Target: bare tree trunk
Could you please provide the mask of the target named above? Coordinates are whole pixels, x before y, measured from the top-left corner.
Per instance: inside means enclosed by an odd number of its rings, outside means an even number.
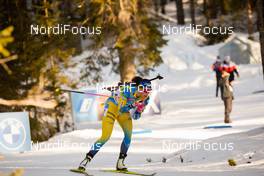
[[[203,13],[206,14],[207,8],[207,0],[203,0]]]
[[[217,17],[218,10],[217,9],[217,1],[215,0],[207,0],[207,8],[208,14],[210,19],[216,19]]]
[[[167,2],[167,0],[160,0],[161,13],[164,14],[166,14],[166,11],[165,6]]]
[[[253,35],[252,37],[253,33],[253,0],[247,0],[247,10],[248,26],[248,38],[252,40],[253,40]]]
[[[192,25],[196,25],[195,16],[195,0],[190,0],[190,7],[191,17],[191,21]]]
[[[211,24],[208,11],[208,4],[207,6],[208,0],[203,0],[203,7],[204,13],[206,20],[206,26],[209,26],[210,22]]]
[[[8,74],[12,74],[12,72],[9,68],[6,63],[10,61],[15,60],[17,59],[17,55],[14,55],[10,56],[6,58],[1,58],[0,61],[0,65],[2,65],[5,70],[6,70]]]
[[[154,0],[154,9],[157,14],[159,11],[159,0]]]
[[[264,11],[263,13],[264,9],[264,4],[263,0],[258,0],[257,3],[258,20],[258,26],[260,35],[260,39],[261,53],[262,61],[263,75],[263,79],[264,77]]]
[[[133,77],[134,77],[136,73],[136,69],[134,61],[134,58],[131,58],[131,55],[128,53],[130,52],[123,49],[120,49],[119,52],[119,58],[120,62],[119,67],[121,80],[122,82],[131,81]]]
[[[220,0],[219,3],[220,3],[220,7],[221,15],[227,15],[227,12],[225,4],[225,0]]]
[[[206,7],[205,15],[206,19],[206,25],[209,26],[213,26],[212,21],[212,19],[216,19],[217,17],[217,2],[214,0],[204,0],[204,3],[206,4],[204,4]]]
[[[39,77],[39,81],[38,84],[31,88],[28,92],[28,96],[22,99],[14,99],[12,100],[8,99],[4,99],[0,98],[0,105],[11,106],[34,106],[49,109],[54,109],[58,104],[58,103],[53,97],[52,93],[45,91],[44,90],[45,81],[47,81],[44,76],[44,73],[41,73]]]
[[[53,109],[57,106],[57,102],[54,99],[50,100],[45,100],[45,98],[50,98],[48,97],[44,97],[41,95],[37,95],[35,96],[29,97],[25,99],[19,100],[9,100],[1,99],[0,97],[0,105],[13,106],[34,106],[49,109]]]
[[[177,14],[177,20],[179,25],[184,25],[185,24],[185,20],[184,13],[183,4],[182,0],[175,0],[176,4]]]

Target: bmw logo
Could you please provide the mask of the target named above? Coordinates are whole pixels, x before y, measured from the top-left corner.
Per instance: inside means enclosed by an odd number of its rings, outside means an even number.
[[[20,148],[20,147],[24,145],[26,138],[26,131],[23,124],[18,120],[14,118],[7,118],[7,119],[0,121],[0,145],[4,148],[8,150],[16,150]]]

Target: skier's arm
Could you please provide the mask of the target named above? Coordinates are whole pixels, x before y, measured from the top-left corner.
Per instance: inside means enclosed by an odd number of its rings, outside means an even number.
[[[120,103],[120,110],[119,110],[121,113],[126,112],[130,112],[128,111],[134,107],[133,103],[134,105],[134,100],[131,96],[130,98],[130,92],[124,91],[120,94],[120,101],[123,101],[118,103]],[[123,103],[124,102],[126,103]]]
[[[149,95],[144,101],[145,106],[147,106],[149,102],[149,98],[150,100]]]
[[[143,112],[145,108],[149,102],[149,97],[146,98],[146,99],[140,102],[136,103],[135,103],[134,107],[135,106],[130,112],[131,113],[131,117],[136,120],[140,118],[142,113],[143,113]]]
[[[215,71],[215,65],[213,63],[211,66],[211,70],[214,71]]]
[[[237,77],[240,77],[238,70],[235,68],[234,71],[236,73]]]
[[[120,112],[122,113],[126,112],[130,112],[128,111],[134,107],[133,104],[127,104],[125,105],[120,107]]]

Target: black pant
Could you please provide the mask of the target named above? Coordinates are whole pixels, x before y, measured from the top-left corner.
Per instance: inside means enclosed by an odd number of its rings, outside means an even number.
[[[235,77],[234,72],[231,72],[229,78],[229,79],[230,84],[233,80],[234,82]]]
[[[220,74],[216,74],[216,97],[218,97],[218,93],[220,88],[220,82],[221,76],[218,75]]]

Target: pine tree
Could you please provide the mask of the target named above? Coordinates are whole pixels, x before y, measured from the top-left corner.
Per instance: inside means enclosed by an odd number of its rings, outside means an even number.
[[[36,140],[41,141],[46,140],[56,132],[56,129],[48,123],[41,123],[40,120],[43,112],[50,117],[58,117],[61,112],[65,112],[65,102],[58,93],[54,90],[62,85],[75,86],[75,82],[70,80],[62,73],[68,68],[72,66],[70,59],[74,52],[74,50],[78,50],[75,44],[79,41],[79,36],[67,34],[65,35],[55,35],[51,34],[43,35],[38,35],[30,34],[31,30],[30,25],[37,25],[46,27],[61,24],[71,24],[75,25],[83,19],[79,14],[83,14],[83,9],[76,10],[71,7],[65,6],[66,0],[49,0],[19,1],[14,1],[4,0],[0,2],[0,29],[4,29],[10,26],[14,28],[13,36],[14,42],[4,47],[10,52],[10,57],[17,54],[17,59],[10,61],[6,64],[13,74],[8,74],[4,68],[0,66],[0,110],[5,112],[14,111],[33,110],[35,115],[30,115],[31,131],[32,140]],[[69,3],[79,4],[78,0],[73,0]],[[0,57],[0,62],[3,61]],[[77,78],[76,82],[80,81]]]
[[[139,74],[147,74],[155,66],[162,62],[159,49],[165,42],[162,38],[161,34],[157,28],[157,24],[152,20],[148,14],[148,11],[151,6],[151,1],[129,0],[116,0],[112,1],[106,0],[90,0],[86,2],[87,9],[88,7],[87,19],[83,25],[101,27],[101,35],[94,35],[89,38],[94,43],[91,47],[94,51],[93,55],[87,59],[88,63],[95,61],[98,66],[96,70],[100,70],[100,65],[111,63],[113,63],[113,69],[120,73],[121,81],[130,81],[135,74],[137,70]],[[102,54],[101,50],[105,50],[106,54]],[[85,74],[90,74],[88,69]],[[118,60],[114,59],[118,57]]]
[[[9,62],[17,59],[17,55],[11,55],[11,53],[4,47],[6,47],[8,43],[10,43],[14,41],[14,39],[11,34],[12,33],[14,29],[13,26],[10,26],[5,29],[1,31],[0,32],[0,65],[2,65],[2,66],[8,74],[11,74],[12,72],[9,68],[7,64],[7,62]]]
[[[8,65],[13,75],[8,75],[5,71],[0,69],[0,83],[1,104],[9,106],[27,106],[32,105],[47,108],[53,108],[58,104],[58,100],[54,96],[54,87],[57,87],[63,84],[68,84],[67,77],[61,74],[61,69],[66,68],[69,63],[69,57],[73,52],[72,48],[67,48],[66,43],[67,35],[63,36],[41,35],[34,35],[30,34],[30,24],[47,25],[51,26],[54,24],[60,22],[60,18],[59,1],[51,2],[46,0],[42,0],[32,5],[31,11],[28,10],[27,4],[23,1],[11,2],[13,1],[3,1],[0,5],[5,8],[2,12],[0,19],[2,21],[1,26],[14,26],[13,36],[16,41],[9,45],[9,49],[11,53],[17,53],[18,59],[9,63]]]

